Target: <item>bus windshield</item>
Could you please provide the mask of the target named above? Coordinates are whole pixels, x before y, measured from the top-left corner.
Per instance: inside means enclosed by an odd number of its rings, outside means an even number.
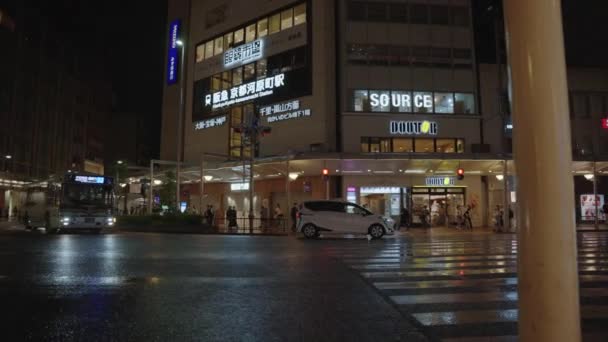
[[[113,192],[111,186],[96,184],[63,183],[63,205],[73,206],[84,205],[90,205],[106,207],[111,207],[113,200]]]

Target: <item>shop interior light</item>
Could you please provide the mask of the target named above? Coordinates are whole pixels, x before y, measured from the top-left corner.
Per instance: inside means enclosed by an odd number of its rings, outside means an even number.
[[[290,172],[289,175],[289,179],[293,181],[294,181],[298,178],[300,174],[297,172]]]
[[[380,170],[382,171],[375,171],[372,173],[379,174],[392,174],[395,172],[391,171],[384,171]]]
[[[503,175],[499,174],[497,176],[496,174],[496,179],[500,181],[503,181],[504,177]]]
[[[160,185],[162,184],[162,180],[156,179],[153,181],[154,186],[155,185]]]
[[[405,170],[405,173],[410,174],[422,174],[426,173],[426,170],[412,169],[409,169]]]
[[[593,174],[586,174],[584,175],[585,179],[590,180],[591,180],[595,177],[594,176]]]
[[[203,177],[205,181],[209,182],[209,181],[213,180],[213,176],[211,175],[204,175],[204,177]]]

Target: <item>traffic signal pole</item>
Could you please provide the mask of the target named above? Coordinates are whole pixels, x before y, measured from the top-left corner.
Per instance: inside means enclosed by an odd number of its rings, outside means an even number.
[[[574,202],[574,188],[572,172],[571,136],[561,6],[560,0],[503,0],[506,23],[508,54],[512,78],[514,141],[514,156],[518,178],[517,185],[519,209],[518,218],[518,246],[519,340],[526,342],[538,341],[569,342],[581,342],[581,335]]]

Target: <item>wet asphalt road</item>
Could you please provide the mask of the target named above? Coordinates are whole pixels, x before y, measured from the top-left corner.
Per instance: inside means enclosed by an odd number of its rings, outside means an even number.
[[[12,232],[0,233],[0,304],[4,340],[59,341],[421,341],[425,339],[393,304],[385,299],[358,274],[332,255],[331,249],[337,245],[367,246],[366,240],[341,240],[307,241],[293,237],[260,237],[123,233],[96,235],[50,235]],[[380,246],[390,240],[370,242]]]

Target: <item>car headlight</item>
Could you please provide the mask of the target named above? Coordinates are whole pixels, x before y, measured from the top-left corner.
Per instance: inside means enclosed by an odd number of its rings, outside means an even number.
[[[70,221],[70,217],[63,217],[59,220],[61,220],[61,222],[65,223],[69,223]]]

